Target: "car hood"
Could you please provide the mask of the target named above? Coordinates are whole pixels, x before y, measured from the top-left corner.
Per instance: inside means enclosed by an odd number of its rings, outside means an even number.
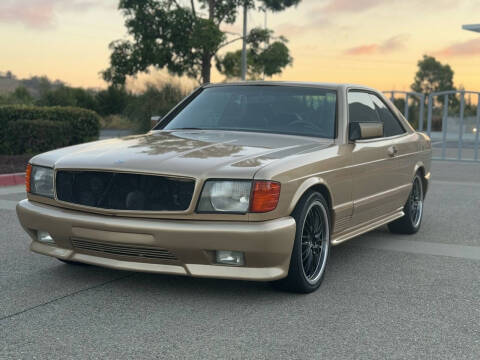
[[[333,140],[317,138],[271,134],[225,131],[191,130],[175,130],[173,131],[153,131],[144,135],[98,141],[55,150],[37,156],[30,160],[33,164],[65,169],[98,169],[152,173],[193,177],[219,177],[252,178],[258,169],[275,161],[281,161],[300,153],[314,151],[333,145]]]

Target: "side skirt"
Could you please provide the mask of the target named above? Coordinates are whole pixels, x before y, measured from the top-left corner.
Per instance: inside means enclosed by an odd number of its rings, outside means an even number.
[[[402,217],[405,216],[404,215],[403,208],[393,213],[388,215],[360,225],[339,234],[334,234],[331,241],[331,245],[337,245],[348,240],[365,233],[375,229],[390,222]]]

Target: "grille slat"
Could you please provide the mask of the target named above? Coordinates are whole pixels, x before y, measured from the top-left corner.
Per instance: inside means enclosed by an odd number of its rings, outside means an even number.
[[[121,245],[93,242],[88,240],[72,238],[71,240],[74,248],[84,250],[125,256],[169,260],[177,260],[176,256],[167,250],[163,249],[144,247],[133,247]]]
[[[192,200],[195,183],[193,179],[188,179],[151,175],[88,170],[82,171],[58,170],[56,174],[56,194],[58,200],[85,206],[115,210],[148,211],[184,211],[188,209]]]

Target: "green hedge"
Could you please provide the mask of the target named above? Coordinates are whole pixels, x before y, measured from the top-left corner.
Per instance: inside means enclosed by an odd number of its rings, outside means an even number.
[[[100,125],[100,118],[95,112],[79,108],[67,107],[51,107],[17,106],[14,105],[10,106],[0,106],[0,154],[6,154],[10,155],[28,153],[34,154],[40,152],[51,150],[57,148],[81,143],[97,139],[98,137]]]

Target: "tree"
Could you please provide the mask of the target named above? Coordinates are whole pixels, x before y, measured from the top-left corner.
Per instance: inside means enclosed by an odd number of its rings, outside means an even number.
[[[125,116],[137,123],[138,131],[144,132],[151,129],[151,116],[165,116],[186,94],[179,86],[174,83],[165,83],[159,85],[151,84],[147,84],[147,88],[143,93],[131,96],[124,112]]]
[[[80,88],[75,88],[63,85],[56,88],[44,91],[41,94],[37,104],[41,106],[74,106],[96,111],[98,106],[95,94],[91,90],[87,90]]]
[[[245,5],[251,10],[261,6],[272,11],[280,11],[297,4],[302,0],[191,0],[188,7],[181,4],[179,0],[120,0],[119,8],[123,13],[127,30],[133,40],[118,40],[111,43],[110,67],[102,73],[104,79],[113,84],[125,84],[126,76],[148,71],[151,66],[160,69],[165,68],[171,73],[177,75],[185,75],[204,83],[210,82],[212,61],[222,48],[243,38],[241,37],[232,38],[231,34],[221,30],[223,24],[232,24],[236,21],[239,9]],[[268,73],[277,73],[291,61],[284,41],[277,41],[264,49],[256,48],[255,53],[250,55],[250,66],[258,69],[250,69],[251,73],[256,74],[260,65]],[[259,29],[254,29],[247,38],[250,42],[252,51],[257,44],[251,41],[257,41],[260,34],[265,39],[270,38],[271,32],[260,33]],[[281,62],[276,60],[273,69],[268,68],[268,61],[274,56],[282,56]],[[227,71],[224,64],[219,68]]]
[[[33,102],[33,98],[27,88],[23,86],[18,86],[12,94],[11,93],[10,100],[11,98],[10,103],[17,104],[32,104]]]
[[[97,104],[97,112],[102,116],[117,114],[115,115],[122,114],[126,107],[128,103],[129,99],[129,95],[124,87],[119,87],[109,86],[108,89],[99,91],[96,96]]]
[[[246,42],[250,45],[247,51],[247,64],[249,78],[254,79],[260,78],[262,74],[269,77],[273,75],[281,73],[284,68],[292,63],[292,59],[289,53],[289,49],[286,45],[287,40],[281,36],[277,41],[270,43],[272,36],[272,31],[263,29],[256,28],[251,30]],[[216,66],[218,71],[224,74],[229,78],[239,78],[241,75],[241,59],[242,51],[238,50],[234,52],[229,52],[222,56],[216,56]],[[270,44],[263,48],[262,44]]]
[[[411,86],[412,90],[418,92],[423,93],[427,95],[434,92],[449,90],[455,90],[453,83],[454,72],[448,64],[443,65],[433,57],[431,56],[424,55],[422,60],[418,61],[418,70],[415,76],[414,82]]]

